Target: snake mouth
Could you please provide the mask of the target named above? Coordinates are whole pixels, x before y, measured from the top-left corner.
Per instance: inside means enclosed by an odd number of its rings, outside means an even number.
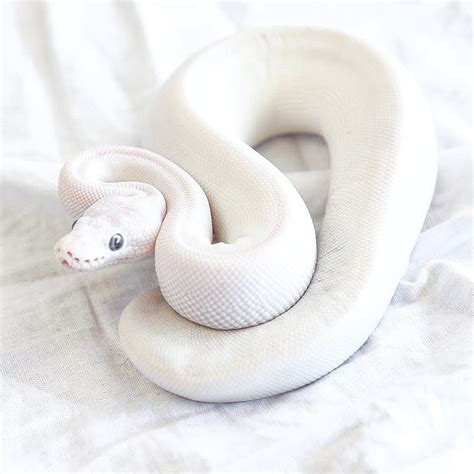
[[[106,266],[106,261],[105,256],[94,257],[88,258],[80,258],[76,256],[70,251],[65,251],[60,247],[56,247],[55,250],[57,260],[61,267],[67,270],[84,272]]]

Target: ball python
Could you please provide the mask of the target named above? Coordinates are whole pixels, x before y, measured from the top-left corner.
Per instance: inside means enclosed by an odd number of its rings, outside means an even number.
[[[167,81],[150,104],[146,149],[123,146],[105,146],[86,151],[64,165],[59,178],[59,196],[65,208],[76,220],[70,233],[58,241],[54,250],[59,263],[67,269],[84,271],[154,255],[159,288],[138,296],[123,310],[118,329],[123,350],[139,371],[162,388],[189,399],[210,402],[240,401],[266,397],[304,386],[337,368],[361,347],[379,323],[403,275],[432,198],[437,171],[436,144],[433,123],[418,88],[405,69],[390,55],[342,32],[312,27],[262,29],[242,32],[218,42],[190,57]],[[252,147],[272,137],[290,133],[309,133],[323,136],[331,156],[329,196],[317,245],[311,217],[301,197],[283,173]]]

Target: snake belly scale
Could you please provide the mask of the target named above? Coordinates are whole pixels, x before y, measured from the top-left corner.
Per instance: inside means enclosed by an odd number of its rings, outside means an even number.
[[[151,105],[147,149],[110,145],[86,151],[66,164],[60,174],[59,195],[66,209],[77,221],[72,230],[55,245],[56,258],[65,268],[84,271],[154,255],[159,288],[140,295],[127,306],[118,323],[123,350],[145,376],[168,391],[199,401],[239,401],[265,397],[301,387],[325,375],[346,360],[367,340],[383,315],[404,272],[431,201],[437,171],[436,144],[431,118],[414,82],[397,60],[344,33],[318,28],[277,28],[244,32],[221,41],[192,56],[168,80]],[[324,136],[331,156],[330,191],[317,246],[311,217],[303,201],[286,177],[252,147],[268,138],[287,133],[312,133]]]

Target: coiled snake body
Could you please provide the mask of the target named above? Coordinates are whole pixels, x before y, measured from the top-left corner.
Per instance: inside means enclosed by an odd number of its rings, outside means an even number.
[[[55,245],[57,260],[67,268],[86,270],[155,254],[155,265],[160,289],[143,294],[130,303],[120,319],[119,332],[124,351],[140,371],[163,388],[188,398],[204,401],[238,401],[264,397],[300,387],[319,378],[341,364],[365,342],[381,318],[404,271],[431,200],[437,170],[434,133],[431,119],[413,82],[397,61],[340,32],[313,28],[276,28],[242,33],[207,48],[187,61],[166,83],[153,105],[148,147],[161,154],[130,147],[103,147],[85,152],[64,166],[60,176],[59,195],[66,209],[78,220],[71,232]],[[250,147],[277,134],[305,132],[323,135],[331,155],[331,183],[326,211],[318,241],[318,259],[312,220],[300,196],[282,173]]]

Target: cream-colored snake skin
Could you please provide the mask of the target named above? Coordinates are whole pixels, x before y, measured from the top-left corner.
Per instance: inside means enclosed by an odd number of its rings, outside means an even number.
[[[189,59],[167,82],[153,105],[149,148],[161,154],[130,147],[104,147],[85,152],[67,164],[60,173],[59,194],[66,209],[78,220],[71,232],[55,245],[57,260],[67,268],[87,270],[154,254],[159,289],[138,296],[124,311],[118,328],[124,351],[139,370],[159,386],[187,398],[204,401],[237,401],[264,397],[294,389],[314,381],[340,365],[364,343],[379,322],[405,269],[431,200],[437,168],[434,133],[431,119],[413,82],[397,61],[353,38],[334,31],[311,28],[282,28],[242,33],[213,45]],[[321,134],[325,139],[331,155],[331,180],[328,202],[318,242],[318,255],[315,272],[316,244],[311,217],[299,195],[284,175],[251,147],[270,137],[293,132]]]

